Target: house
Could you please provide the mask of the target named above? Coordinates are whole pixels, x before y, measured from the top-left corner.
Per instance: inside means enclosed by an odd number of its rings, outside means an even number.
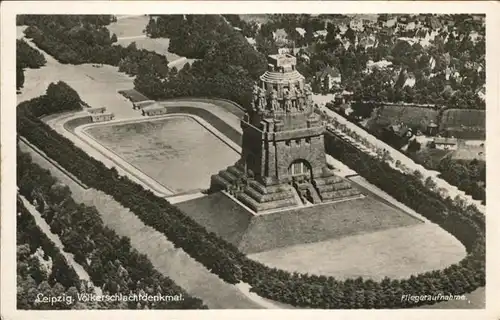
[[[375,62],[373,60],[369,60],[366,65],[366,66],[369,71],[373,71],[375,69],[385,69],[392,65],[392,62],[388,61],[384,59],[385,60],[382,60]]]
[[[429,136],[433,136],[433,135],[437,134],[438,130],[438,125],[431,120],[430,124],[428,125],[427,126],[427,133]]]
[[[282,46],[287,44],[288,42],[288,36],[287,32],[283,29],[278,29],[274,32],[273,33],[273,38],[278,46]]]
[[[139,109],[139,110],[144,108],[145,107],[152,105],[156,102],[152,100],[145,100],[143,101],[133,102],[133,109]]]
[[[455,138],[451,138],[435,137],[433,141],[435,145],[436,149],[445,150],[457,150],[458,146],[458,140]]]
[[[395,146],[399,148],[405,145],[414,135],[411,128],[401,122],[400,124],[392,124],[387,126],[383,128],[382,136],[384,141],[386,141]]]
[[[91,114],[100,114],[105,113],[106,109],[105,107],[98,107],[96,108],[91,108],[87,109],[87,112]]]
[[[414,87],[416,82],[416,79],[413,73],[412,74],[411,72],[406,74],[406,79],[403,85],[403,88],[408,86],[409,87]]]
[[[142,108],[142,115],[145,116],[151,116],[162,115],[167,113],[167,108],[163,106],[160,106],[156,104],[154,105],[152,105]]]
[[[249,37],[245,37],[247,41],[251,46],[255,48],[256,46],[256,40],[253,38]]]
[[[410,22],[406,25],[405,29],[406,31],[415,30],[416,28],[416,23],[414,22]]]
[[[486,90],[484,84],[483,87],[478,90],[476,94],[477,94],[477,95],[481,100],[485,101],[486,95]]]
[[[390,28],[396,25],[397,21],[397,19],[395,18],[391,18],[384,22],[384,26],[388,28]]]
[[[376,43],[376,38],[372,35],[363,37],[361,39],[360,38],[357,45],[361,47],[366,48],[374,47]]]
[[[328,31],[326,30],[318,30],[313,33],[313,36],[316,38],[323,38],[323,39],[327,37]]]
[[[334,85],[342,83],[341,82],[341,76],[340,72],[337,68],[333,68],[329,66],[327,66],[322,70],[317,72],[315,76],[315,80],[320,82],[321,83],[321,87],[328,90],[332,89]]]
[[[442,24],[437,17],[433,16],[429,18],[429,27],[433,30],[438,30],[442,28]]]
[[[112,113],[98,113],[94,114],[91,114],[91,121],[95,123],[96,122],[102,122],[109,121],[114,119],[114,114]]]
[[[304,37],[306,33],[306,30],[302,28],[298,27],[294,29],[296,30],[296,32],[302,37]]]
[[[364,27],[363,25],[363,21],[361,19],[355,18],[349,22],[349,24],[350,28],[355,31],[363,31]]]

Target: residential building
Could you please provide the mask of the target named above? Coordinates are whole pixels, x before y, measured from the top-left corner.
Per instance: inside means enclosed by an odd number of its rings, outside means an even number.
[[[445,150],[457,150],[458,146],[458,141],[457,139],[452,137],[452,138],[437,137],[432,141],[434,141],[436,149]]]
[[[97,113],[95,114],[91,114],[91,121],[94,122],[102,122],[109,121],[114,119],[114,114],[112,113]]]
[[[167,108],[163,106],[160,106],[156,104],[154,105],[152,105],[142,108],[142,115],[145,116],[151,116],[162,115],[167,113]]]
[[[155,104],[155,101],[151,100],[147,100],[143,101],[133,102],[133,109],[138,109],[140,110],[144,108],[145,107]]]
[[[283,29],[278,29],[274,32],[273,33],[273,39],[274,39],[277,46],[283,46],[287,44],[288,42],[288,36],[287,32]]]
[[[317,30],[319,31],[315,31],[313,35],[314,35],[315,38],[323,38],[323,39],[327,37],[328,31],[326,30]]]
[[[306,30],[302,28],[299,27],[295,28],[295,29],[300,36],[303,37],[305,36],[306,32]]]
[[[315,78],[315,80],[320,82],[322,88],[329,90],[333,88],[336,84],[337,85],[341,83],[341,75],[340,71],[336,68],[332,68],[331,66],[327,66],[322,70],[316,73]]]
[[[349,22],[349,24],[350,28],[355,31],[357,31],[359,32],[364,30],[363,21],[361,19],[355,18]]]
[[[438,125],[431,120],[431,122],[427,127],[427,134],[430,136],[436,135],[438,131]]]

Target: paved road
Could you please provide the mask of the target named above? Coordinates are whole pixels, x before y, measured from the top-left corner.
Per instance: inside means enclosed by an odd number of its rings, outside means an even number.
[[[59,249],[61,254],[65,257],[68,263],[75,271],[80,279],[86,281],[95,288],[97,294],[102,294],[100,287],[95,287],[90,279],[90,276],[82,266],[74,260],[74,255],[65,251],[65,248],[58,235],[54,234],[50,229],[50,227],[33,205],[23,196],[20,197],[23,203],[26,208],[34,218],[37,225],[44,233],[55,245]]]

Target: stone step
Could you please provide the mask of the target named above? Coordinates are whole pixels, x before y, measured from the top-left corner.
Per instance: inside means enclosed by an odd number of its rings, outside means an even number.
[[[238,180],[238,177],[234,176],[233,174],[226,170],[224,170],[219,172],[219,176],[223,177],[223,178],[229,182],[234,183]]]
[[[264,186],[260,183],[259,182],[254,180],[250,180],[249,184],[260,193],[263,194],[267,194],[285,191],[285,190],[289,190],[289,185],[283,184],[274,185],[270,186]]]
[[[343,178],[333,175],[335,176],[325,177],[319,177],[314,179],[314,182],[316,186],[325,185],[335,183],[343,182],[344,180]]]
[[[260,203],[273,201],[280,200],[293,197],[291,190],[289,190],[278,192],[267,194],[263,194],[251,186],[250,185],[245,188],[245,193],[251,197],[255,200]]]
[[[316,186],[317,190],[321,193],[326,192],[343,190],[347,189],[351,189],[353,187],[347,182],[342,182],[338,183],[325,185],[322,185]]]
[[[245,193],[240,193],[237,198],[240,201],[253,210],[257,212],[267,210],[271,210],[283,208],[296,206],[294,198],[289,198],[281,200],[274,201],[262,203],[259,203]]]
[[[321,194],[323,201],[332,200],[336,200],[344,198],[356,196],[361,194],[358,190],[354,189],[348,189],[344,190],[327,192]]]
[[[232,175],[236,177],[240,177],[244,175],[244,172],[236,166],[232,165],[227,168],[227,171],[232,174]]]
[[[233,184],[222,177],[223,176],[217,175],[212,175],[211,180],[211,187],[212,191],[228,190],[232,185]]]
[[[315,204],[320,203],[321,201],[321,199],[316,190],[313,186],[312,184],[308,184],[307,188],[309,191],[310,196],[311,194],[312,199],[312,203]]]

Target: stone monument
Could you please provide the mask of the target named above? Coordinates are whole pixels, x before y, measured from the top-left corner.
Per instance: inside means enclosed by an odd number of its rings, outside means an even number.
[[[314,110],[310,86],[305,83],[305,79],[295,68],[297,58],[288,54],[269,55],[269,70],[264,73],[254,88],[252,105],[247,111],[241,122],[243,133],[241,159],[234,165],[211,177],[211,191],[225,190],[230,193],[238,200],[256,213],[260,213],[271,210],[290,208],[322,203],[356,196],[360,194],[347,180],[337,176],[327,167],[324,142],[325,125]]]

